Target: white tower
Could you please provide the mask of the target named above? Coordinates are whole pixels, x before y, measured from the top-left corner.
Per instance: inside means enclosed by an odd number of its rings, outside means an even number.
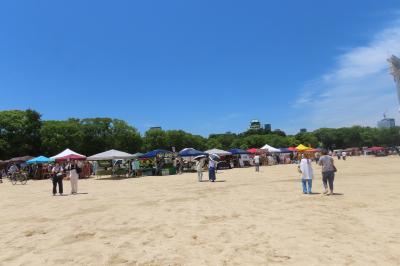
[[[391,74],[393,75],[397,90],[399,104],[400,106],[400,59],[397,57],[393,55],[388,59],[388,61],[390,65]],[[399,110],[400,112],[400,107]]]

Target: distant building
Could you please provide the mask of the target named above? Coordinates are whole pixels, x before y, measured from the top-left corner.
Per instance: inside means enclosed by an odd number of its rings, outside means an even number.
[[[251,121],[250,124],[250,130],[257,130],[261,129],[261,124],[259,120],[255,120],[255,119]]]
[[[307,133],[307,129],[306,128],[302,128],[301,130],[300,128],[300,133]]]
[[[395,119],[391,118],[387,118],[385,116],[382,120],[378,121],[377,125],[379,129],[380,128],[390,128],[395,127]]]
[[[158,126],[154,126],[156,127],[150,127],[149,131],[163,130],[162,129],[162,127]]]
[[[265,123],[264,128],[266,131],[271,131],[272,129],[272,128],[271,124],[266,124]]]

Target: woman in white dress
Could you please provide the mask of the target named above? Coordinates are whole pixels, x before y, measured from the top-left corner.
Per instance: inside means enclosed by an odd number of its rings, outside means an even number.
[[[75,164],[71,164],[69,168],[69,176],[71,184],[71,194],[77,194],[78,184],[79,175],[77,170],[77,166]]]

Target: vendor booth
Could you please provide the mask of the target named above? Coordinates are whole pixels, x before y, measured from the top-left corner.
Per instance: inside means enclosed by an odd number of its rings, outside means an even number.
[[[217,169],[230,169],[234,167],[234,162],[233,157],[231,152],[218,149],[213,149],[205,151],[208,154],[214,154],[219,156],[219,161],[217,164]]]
[[[140,164],[140,170],[143,175],[170,175],[176,173],[176,168],[174,167],[173,160],[174,153],[173,152],[161,149],[157,149],[144,154],[141,156],[139,156]]]
[[[196,161],[193,159],[198,156],[207,156],[209,155],[205,152],[199,151],[195,149],[191,148],[185,148],[178,153],[179,159],[179,164],[181,172],[191,172],[196,171]]]
[[[369,147],[371,148],[366,149],[367,153],[372,154],[376,156],[387,156],[388,154],[387,149],[383,147],[375,146],[373,147]]]
[[[94,161],[94,171],[96,175],[104,175],[119,176],[128,175],[130,167],[128,161],[129,160],[134,158],[134,155],[124,152],[112,149],[112,150],[107,151],[87,157],[87,161]]]
[[[242,149],[234,148],[236,149],[231,149],[227,151],[232,154],[232,158],[234,166],[235,167],[247,167],[251,166],[251,159],[248,152]]]
[[[54,163],[55,160],[44,156],[39,156],[25,162],[30,166],[29,176],[34,178],[37,179],[46,179],[50,178],[52,174],[51,171],[51,166],[50,164]]]

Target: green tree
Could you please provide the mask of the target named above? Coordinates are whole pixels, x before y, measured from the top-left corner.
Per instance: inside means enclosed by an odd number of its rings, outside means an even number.
[[[8,159],[11,157],[26,155],[35,155],[40,153],[41,141],[39,132],[42,124],[41,119],[41,115],[37,112],[29,109],[24,111],[16,110],[0,111],[0,159]]]
[[[145,132],[144,139],[144,150],[142,151],[149,151],[157,149],[165,149],[170,150],[169,143],[168,145],[167,135],[165,131],[163,130],[149,130]]]
[[[299,141],[297,143],[303,144],[308,146],[317,147],[319,146],[319,141],[315,135],[315,134],[310,132],[306,132],[304,133],[300,133],[296,134],[295,139]]]
[[[108,143],[108,149],[116,149],[132,153],[136,153],[142,149],[143,141],[137,129],[133,127],[128,125],[125,121],[121,120],[114,119],[111,124],[110,131],[111,129],[110,143]]]
[[[71,119],[64,121],[56,121],[54,120],[44,121],[40,133],[41,138],[42,142],[42,153],[48,156],[52,156],[62,151],[66,148],[70,148],[80,153],[87,154],[83,146],[83,132],[80,123],[79,119]]]

